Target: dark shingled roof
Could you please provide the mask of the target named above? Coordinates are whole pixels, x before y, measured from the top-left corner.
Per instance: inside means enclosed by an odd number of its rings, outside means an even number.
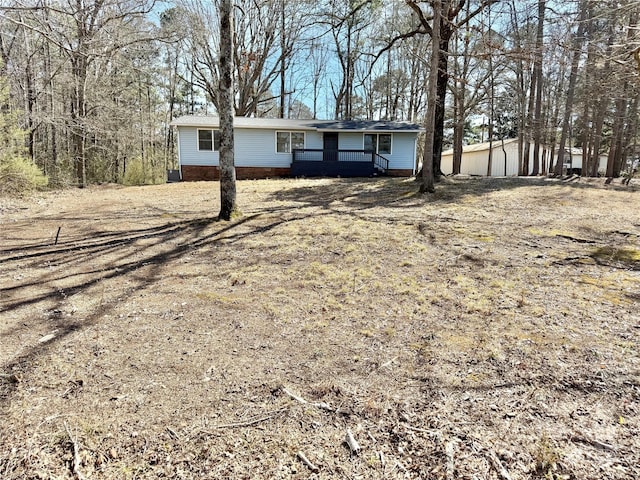
[[[239,128],[280,129],[314,130],[321,131],[350,131],[367,132],[376,131],[399,132],[417,132],[422,130],[421,126],[413,123],[396,121],[370,120],[300,120],[242,117],[234,117],[234,127]],[[206,116],[188,115],[172,120],[171,125],[178,127],[182,126],[205,127],[214,128],[219,126],[219,118],[215,116]]]
[[[340,120],[330,121],[315,120],[308,123],[320,130],[344,130],[367,131],[375,130],[394,131],[417,131],[421,130],[421,126],[408,122],[375,120]]]

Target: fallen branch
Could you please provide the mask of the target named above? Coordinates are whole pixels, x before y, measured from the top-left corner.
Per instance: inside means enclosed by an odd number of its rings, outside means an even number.
[[[448,441],[445,446],[445,453],[447,462],[446,467],[446,476],[447,480],[455,480],[455,472],[454,455],[455,445],[453,441]]]
[[[570,240],[579,243],[583,243],[594,244],[597,242],[596,241],[574,237],[569,235],[561,234],[557,234],[554,236]]]
[[[576,442],[587,444],[599,449],[604,450],[613,451],[613,452],[617,451],[616,447],[612,445],[590,438],[583,434],[575,434],[569,438],[571,441]]]
[[[432,437],[438,437],[440,433],[436,430],[432,429],[426,429],[405,424],[404,427],[408,430],[416,432],[423,433],[427,434]]]
[[[501,479],[506,480],[511,480],[510,474],[502,464],[496,454],[493,450],[486,449],[489,460]]]
[[[233,423],[223,424],[212,427],[216,429],[239,428],[246,427],[255,425],[266,421],[272,419],[282,413],[290,409],[287,407],[269,413],[269,414],[256,418],[251,419],[246,421]],[[201,429],[201,433],[211,434],[211,433]]]
[[[310,402],[299,396],[295,394],[286,388],[283,388],[283,392],[295,400],[301,403],[313,406],[320,409],[333,412],[337,412],[337,410],[332,407],[327,403],[323,402]]]
[[[319,468],[308,459],[302,451],[298,451],[297,453],[297,457],[314,473],[318,473],[319,472]]]
[[[18,383],[20,382],[20,378],[18,375],[14,374],[6,374],[0,373],[0,379],[6,381],[10,383]]]
[[[348,427],[345,437],[345,441],[349,447],[352,453],[355,454],[359,453],[359,452],[361,448],[357,441],[355,439],[350,429]]]
[[[79,451],[79,447],[77,442],[77,438],[74,438],[69,429],[68,424],[64,421],[64,426],[67,434],[72,444],[73,452],[73,459],[72,472],[78,480],[85,480],[85,478],[82,474],[79,469],[80,465]]]

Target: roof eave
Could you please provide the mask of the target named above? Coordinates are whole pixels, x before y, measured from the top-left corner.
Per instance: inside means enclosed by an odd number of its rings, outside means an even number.
[[[323,128],[318,128],[317,131],[320,132],[343,132],[366,133],[419,133],[425,130],[421,129],[396,129],[392,130],[388,129],[370,129],[360,129],[338,128],[327,129]]]

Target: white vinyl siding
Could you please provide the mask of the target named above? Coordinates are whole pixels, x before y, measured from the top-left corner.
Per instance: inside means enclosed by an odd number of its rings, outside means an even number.
[[[339,132],[338,143],[338,148],[341,150],[362,150],[362,133],[345,131],[346,132]]]
[[[397,132],[392,134],[392,146],[391,153],[385,154],[379,151],[378,153],[389,160],[389,169],[412,170],[415,168],[415,161],[416,139],[417,135],[414,133]],[[391,134],[383,134],[386,135],[391,135]]]
[[[305,139],[299,143],[294,134],[293,148],[323,149],[323,131],[289,131],[272,129],[244,128],[236,128],[234,132],[234,149],[235,165],[239,167],[282,167],[286,168],[291,166],[292,154],[277,153],[276,138],[276,133],[280,132],[300,134]],[[178,126],[178,146],[181,165],[206,166],[219,166],[219,152],[215,150],[199,150],[198,130],[206,130],[215,131],[215,128],[206,129],[193,126]],[[393,132],[393,155],[384,155],[389,161],[389,169],[414,169],[416,132]],[[350,150],[363,150],[363,132],[340,131],[339,136],[339,149]]]

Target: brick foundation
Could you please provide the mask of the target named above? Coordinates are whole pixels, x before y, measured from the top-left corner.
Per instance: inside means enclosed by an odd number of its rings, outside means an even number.
[[[286,177],[290,176],[290,168],[260,167],[236,167],[236,177],[238,180],[251,179],[258,179],[280,177]],[[219,180],[219,168],[216,166],[197,166],[181,165],[182,181],[215,181]]]
[[[290,168],[262,167],[236,167],[236,177],[238,180],[251,179],[258,179],[284,177],[290,177]],[[219,168],[216,166],[201,166],[183,165],[181,167],[182,181],[215,181],[219,180]],[[412,169],[389,169],[386,174],[393,177],[409,177],[413,175]]]
[[[386,172],[388,176],[397,177],[411,177],[413,174],[413,170],[409,169],[390,169]]]
[[[236,167],[236,175],[237,179],[261,179],[265,178],[288,177],[290,176],[290,168],[262,167]]]
[[[219,174],[218,167],[210,166],[186,166],[182,165],[181,168],[181,175],[182,181],[208,181],[219,180]]]

